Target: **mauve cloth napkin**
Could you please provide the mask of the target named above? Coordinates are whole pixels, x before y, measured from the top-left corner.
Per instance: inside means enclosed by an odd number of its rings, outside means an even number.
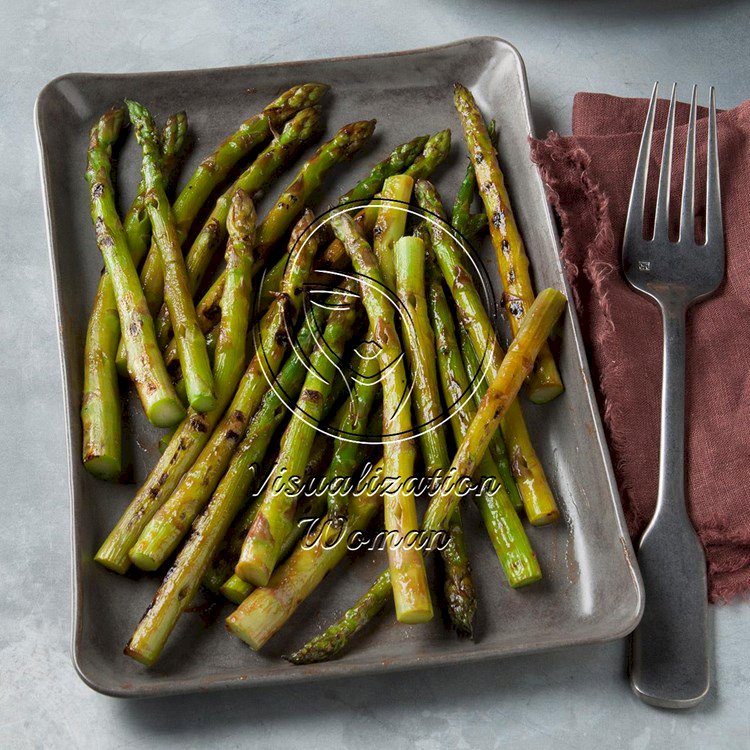
[[[629,287],[621,274],[619,258],[632,178],[648,101],[582,93],[574,98],[572,137],[550,133],[546,140],[532,141],[532,156],[540,168],[562,228],[562,252],[589,353],[629,530],[637,539],[653,513],[657,493],[661,372],[661,317],[655,305]],[[686,448],[688,510],[707,554],[710,599],[726,600],[750,587],[750,101],[717,115],[727,263],[726,279],[713,297],[694,306],[688,314]],[[689,106],[678,106],[674,161],[681,168],[672,174],[672,229],[676,228]],[[655,179],[660,161],[668,103],[660,101],[655,125],[660,132],[653,143],[647,206],[655,204]],[[702,110],[697,131],[699,178],[705,179],[706,110]],[[703,186],[696,195],[696,215],[700,217],[706,205]]]

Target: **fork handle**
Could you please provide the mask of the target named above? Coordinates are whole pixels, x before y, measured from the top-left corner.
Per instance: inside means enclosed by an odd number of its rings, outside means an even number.
[[[696,705],[707,693],[709,685],[707,622],[707,583],[705,554],[688,516],[684,495],[685,371],[685,305],[678,304],[673,307],[662,306],[664,333],[659,487],[655,513],[640,542],[638,556],[646,593],[644,615],[632,638],[630,673],[631,686],[637,695],[646,702],[663,707],[684,708]]]

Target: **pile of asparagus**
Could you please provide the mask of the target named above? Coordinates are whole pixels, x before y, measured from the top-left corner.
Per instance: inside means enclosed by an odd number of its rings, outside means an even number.
[[[449,220],[436,187],[428,180],[450,152],[449,129],[396,146],[318,222],[310,210],[318,189],[339,164],[359,153],[374,131],[374,120],[348,123],[316,150],[260,221],[253,202],[320,132],[325,85],[311,83],[291,88],[243,124],[203,161],[177,196],[170,200],[187,135],[186,113],[171,116],[160,132],[144,105],[127,100],[127,113],[143,155],[139,193],[121,221],[111,177],[113,148],[123,129],[126,112],[117,106],[104,114],[91,131],[86,175],[96,240],[105,262],[86,336],[82,416],[84,466],[97,478],[117,481],[122,475],[120,379],[132,381],[149,421],[170,431],[161,442],[162,456],[96,554],[96,562],[121,575],[132,566],[156,571],[177,554],[124,652],[147,666],[156,662],[179,618],[202,587],[239,605],[226,620],[229,630],[256,650],[264,645],[345,556],[353,533],[364,533],[381,512],[387,533],[387,567],[341,620],[287,658],[297,664],[331,659],[392,599],[399,622],[422,623],[434,617],[424,558],[439,547],[448,615],[458,633],[470,636],[477,603],[461,515],[462,479],[483,478],[474,499],[509,585],[521,588],[543,576],[519,514],[535,525],[551,524],[560,514],[515,399],[524,382],[530,399],[544,404],[564,389],[547,340],[566,302],[558,291],[533,292],[524,246],[513,215],[493,139],[469,90],[456,84],[455,101],[471,159]],[[506,353],[502,349],[461,246],[487,231],[496,252],[513,339]],[[437,480],[421,519],[407,480],[420,476]],[[322,479],[325,491],[301,495],[293,490],[298,479]],[[356,492],[337,492],[336,481],[362,473]],[[344,361],[359,376],[344,384],[338,374]],[[471,213],[478,192],[485,211]],[[399,479],[388,492],[379,478]],[[224,190],[212,207],[208,201],[218,188]],[[208,270],[218,265],[221,271],[209,281]]]

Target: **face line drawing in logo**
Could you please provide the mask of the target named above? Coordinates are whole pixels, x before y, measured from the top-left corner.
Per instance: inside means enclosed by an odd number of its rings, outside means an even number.
[[[355,358],[363,361],[380,357],[379,345],[369,333],[353,350],[347,358],[339,360],[326,341],[324,334],[324,327],[315,315],[309,315],[308,304],[329,312],[355,303],[362,297],[360,293],[343,288],[347,281],[355,281],[357,290],[364,285],[373,293],[382,294],[398,312],[402,325],[413,325],[409,311],[394,292],[378,280],[349,271],[316,268],[316,276],[329,276],[337,282],[328,286],[319,281],[305,284],[303,325],[313,324],[314,345],[329,361],[343,381],[350,398],[352,394],[352,383],[373,387],[382,380],[384,372],[402,362],[406,356],[403,347],[398,358],[366,380],[352,363]],[[261,352],[262,372],[286,409],[315,429],[333,438],[349,442],[380,444],[411,439],[438,428],[449,421],[455,412],[473,398],[487,369],[489,345],[479,356],[479,369],[465,393],[452,404],[446,405],[446,412],[424,424],[413,425],[407,434],[368,436],[352,433],[314,420],[297,404],[297,400],[284,392],[278,381],[278,373],[272,376],[261,341],[255,352]],[[492,313],[493,327],[496,310],[494,295],[487,291],[490,286],[485,268],[474,252],[469,250],[465,239],[437,215],[403,202],[389,199],[379,201],[378,205],[387,204],[430,223],[440,232],[448,235],[468,260],[474,271],[472,275],[479,283],[480,296],[485,306]],[[362,208],[364,202],[357,202],[332,209],[314,220],[298,241],[306,241],[329,223],[334,216]],[[284,328],[294,356],[298,356],[308,373],[313,373],[328,385],[332,385],[314,367],[310,356],[305,353],[297,340],[297,334],[284,316]],[[414,386],[413,378],[409,378],[399,400],[397,411],[410,405]],[[343,297],[346,302],[337,305],[332,299],[337,296]],[[376,350],[368,355],[362,353],[369,348]]]

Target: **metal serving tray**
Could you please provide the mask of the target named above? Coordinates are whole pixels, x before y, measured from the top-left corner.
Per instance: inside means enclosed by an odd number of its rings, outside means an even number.
[[[189,176],[199,159],[240,122],[288,86],[307,81],[325,82],[333,86],[325,105],[329,133],[350,120],[376,117],[379,122],[371,150],[337,174],[317,204],[322,208],[400,141],[449,126],[454,132],[453,155],[435,179],[446,201],[451,201],[467,164],[460,126],[452,104],[452,83],[457,80],[471,88],[484,112],[498,121],[500,151],[516,214],[525,238],[537,287],[567,288],[559,258],[557,235],[538,172],[529,159],[530,113],[524,65],[516,49],[499,38],[482,37],[433,48],[391,54],[222,69],[117,75],[71,74],[52,81],[40,93],[36,108],[61,353],[67,422],[73,553],[73,662],[84,681],[99,692],[121,696],[142,696],[274,683],[298,683],[322,678],[450,664],[625,636],[636,626],[642,611],[642,585],[624,522],[577,321],[571,306],[566,315],[560,364],[566,387],[564,395],[545,407],[523,404],[532,435],[562,510],[564,520],[555,527],[529,530],[545,575],[543,582],[519,591],[510,590],[472,505],[465,515],[479,598],[475,643],[457,640],[438,615],[429,625],[403,627],[388,613],[342,659],[319,665],[295,668],[279,658],[327,624],[364,591],[384,562],[384,553],[359,554],[339,565],[261,654],[254,653],[222,627],[231,605],[223,606],[210,625],[195,612],[182,617],[157,666],[148,670],[121,653],[160,580],[152,575],[117,576],[93,563],[93,553],[134,493],[135,486],[106,483],[89,477],[80,460],[80,401],[85,328],[102,264],[91,225],[84,173],[88,129],[103,110],[127,96],[143,101],[160,117],[186,108],[197,142],[182,173]],[[157,454],[158,431],[145,424],[139,405],[131,400],[126,409],[126,442],[136,483],[144,479]],[[135,192],[141,155],[130,137],[119,154],[118,188],[128,201]],[[492,248],[487,241],[481,252],[492,276],[496,277]]]

